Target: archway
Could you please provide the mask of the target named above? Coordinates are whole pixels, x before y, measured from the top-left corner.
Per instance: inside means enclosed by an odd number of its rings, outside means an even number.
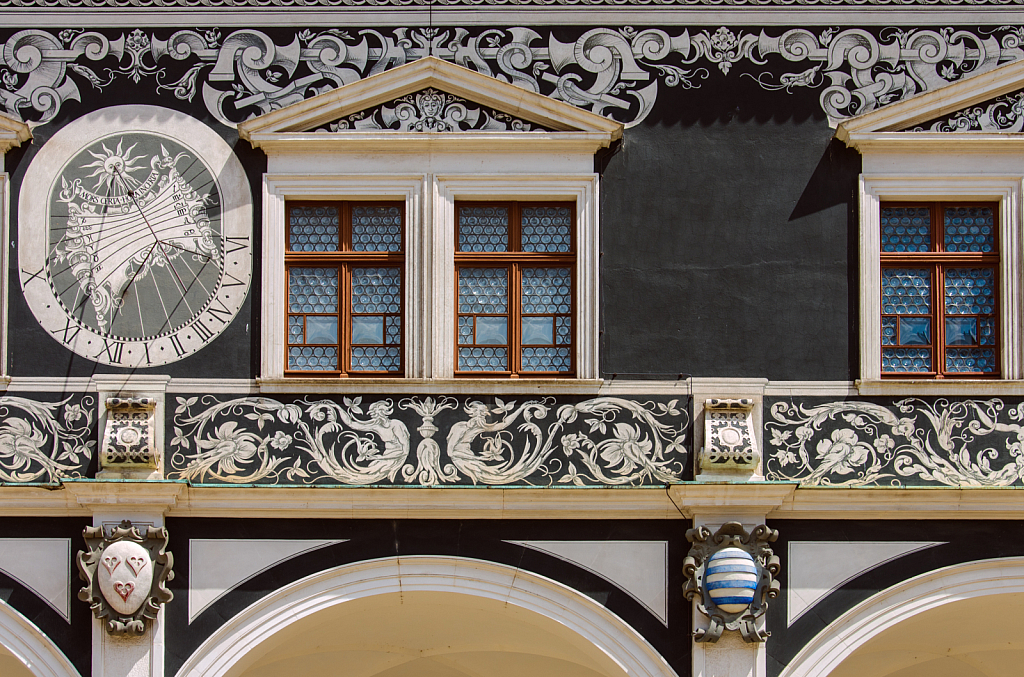
[[[177,672],[190,677],[253,677],[331,674],[343,663],[348,675],[364,677],[436,677],[474,674],[585,677],[677,677],[669,665],[634,629],[596,602],[553,580],[502,565],[464,558],[421,556],[383,559],[343,566],[310,576],[277,591],[241,612],[213,634]]]
[[[0,673],[6,677],[80,677],[78,672],[60,649],[29,620],[7,604],[0,601]]]
[[[816,636],[783,671],[780,677],[946,677],[1010,677],[1019,674],[1024,657],[1024,643],[1017,628],[1024,609],[1024,557],[980,561],[952,566],[921,575],[878,593],[847,612]]]

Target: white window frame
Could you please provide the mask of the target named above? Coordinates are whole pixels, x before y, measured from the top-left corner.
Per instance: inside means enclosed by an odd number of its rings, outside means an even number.
[[[894,391],[902,383],[913,383],[919,395],[923,384],[932,384],[936,391],[950,392],[950,388],[960,387],[966,393],[972,389],[965,382],[975,383],[982,389],[988,389],[1002,382],[980,379],[924,379],[902,378],[881,380],[881,256],[880,205],[888,201],[996,201],[999,205],[1000,294],[999,311],[1000,372],[1002,381],[1022,379],[1024,362],[1022,322],[1022,272],[1024,264],[1021,248],[1021,213],[1022,177],[982,175],[944,176],[862,174],[860,180],[860,366],[863,394],[874,383],[879,392]]]
[[[444,381],[461,384],[499,383],[507,390],[535,388],[540,382],[566,385],[567,379],[507,378],[455,378],[455,202],[461,200],[572,200],[576,206],[576,297],[574,301],[574,341],[576,373],[568,385],[599,380],[598,352],[599,232],[598,174],[574,174],[404,174],[317,175],[307,174],[265,174],[263,189],[261,348],[260,389],[266,392],[300,391],[310,386],[320,392],[358,390],[369,393],[378,385],[392,392],[427,381],[434,388]],[[405,377],[343,378],[315,375],[285,377],[287,282],[285,272],[286,201],[288,200],[402,200],[405,204],[405,294],[403,305]]]

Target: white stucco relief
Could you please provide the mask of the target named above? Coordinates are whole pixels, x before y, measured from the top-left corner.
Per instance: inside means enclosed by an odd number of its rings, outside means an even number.
[[[274,566],[297,556],[325,547],[344,542],[349,539],[320,540],[241,539],[192,539],[190,543],[189,570],[189,593],[188,597],[189,623],[193,622],[203,611],[223,596],[243,583]]]
[[[847,582],[881,565],[908,554],[943,544],[945,542],[913,542],[817,541],[811,542],[790,541],[786,565],[789,571],[789,584],[787,588],[787,626],[790,626],[815,605]]]
[[[668,543],[661,541],[505,541],[551,555],[585,569],[606,580],[624,591],[667,625],[667,587]]]

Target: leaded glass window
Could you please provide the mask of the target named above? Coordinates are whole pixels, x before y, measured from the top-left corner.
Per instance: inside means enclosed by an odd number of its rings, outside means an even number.
[[[286,262],[288,285],[286,373],[311,373],[345,376],[376,375],[403,375],[403,333],[402,328],[404,203],[337,202],[289,203],[286,209],[288,220]]]
[[[573,323],[575,265],[574,244],[575,211],[573,203],[489,203],[457,203],[456,243],[457,307],[456,372],[463,375],[570,376],[574,374]]]
[[[997,248],[997,206],[993,204],[937,203],[895,204],[883,203],[881,207],[881,311],[882,374],[886,376],[934,377],[999,376],[997,297],[999,254]]]

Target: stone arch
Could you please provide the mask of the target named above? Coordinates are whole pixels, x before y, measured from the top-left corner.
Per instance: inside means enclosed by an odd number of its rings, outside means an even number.
[[[7,603],[0,601],[0,645],[3,649],[0,653],[0,668],[6,661],[10,665],[20,663],[28,674],[38,677],[80,677],[80,674],[60,649],[34,624]]]
[[[812,639],[783,670],[779,677],[824,677],[830,674],[859,649],[903,622],[952,604],[993,595],[1024,595],[1024,557],[1012,557],[978,561],[950,566],[920,575],[877,593],[843,614]]]
[[[559,630],[570,633],[575,648],[590,652],[594,663],[609,667],[600,674],[620,674],[632,677],[677,677],[662,656],[634,629],[598,603],[567,586],[541,576],[500,564],[458,557],[414,556],[385,558],[341,566],[309,576],[276,591],[245,609],[212,634],[181,667],[177,674],[192,677],[232,677],[242,674],[256,661],[275,635],[286,636],[288,629],[316,616],[333,613],[347,605],[365,604],[389,598],[408,599],[416,595],[444,595],[443,599],[475,600],[478,608],[495,608],[495,603],[524,615],[537,614]]]

